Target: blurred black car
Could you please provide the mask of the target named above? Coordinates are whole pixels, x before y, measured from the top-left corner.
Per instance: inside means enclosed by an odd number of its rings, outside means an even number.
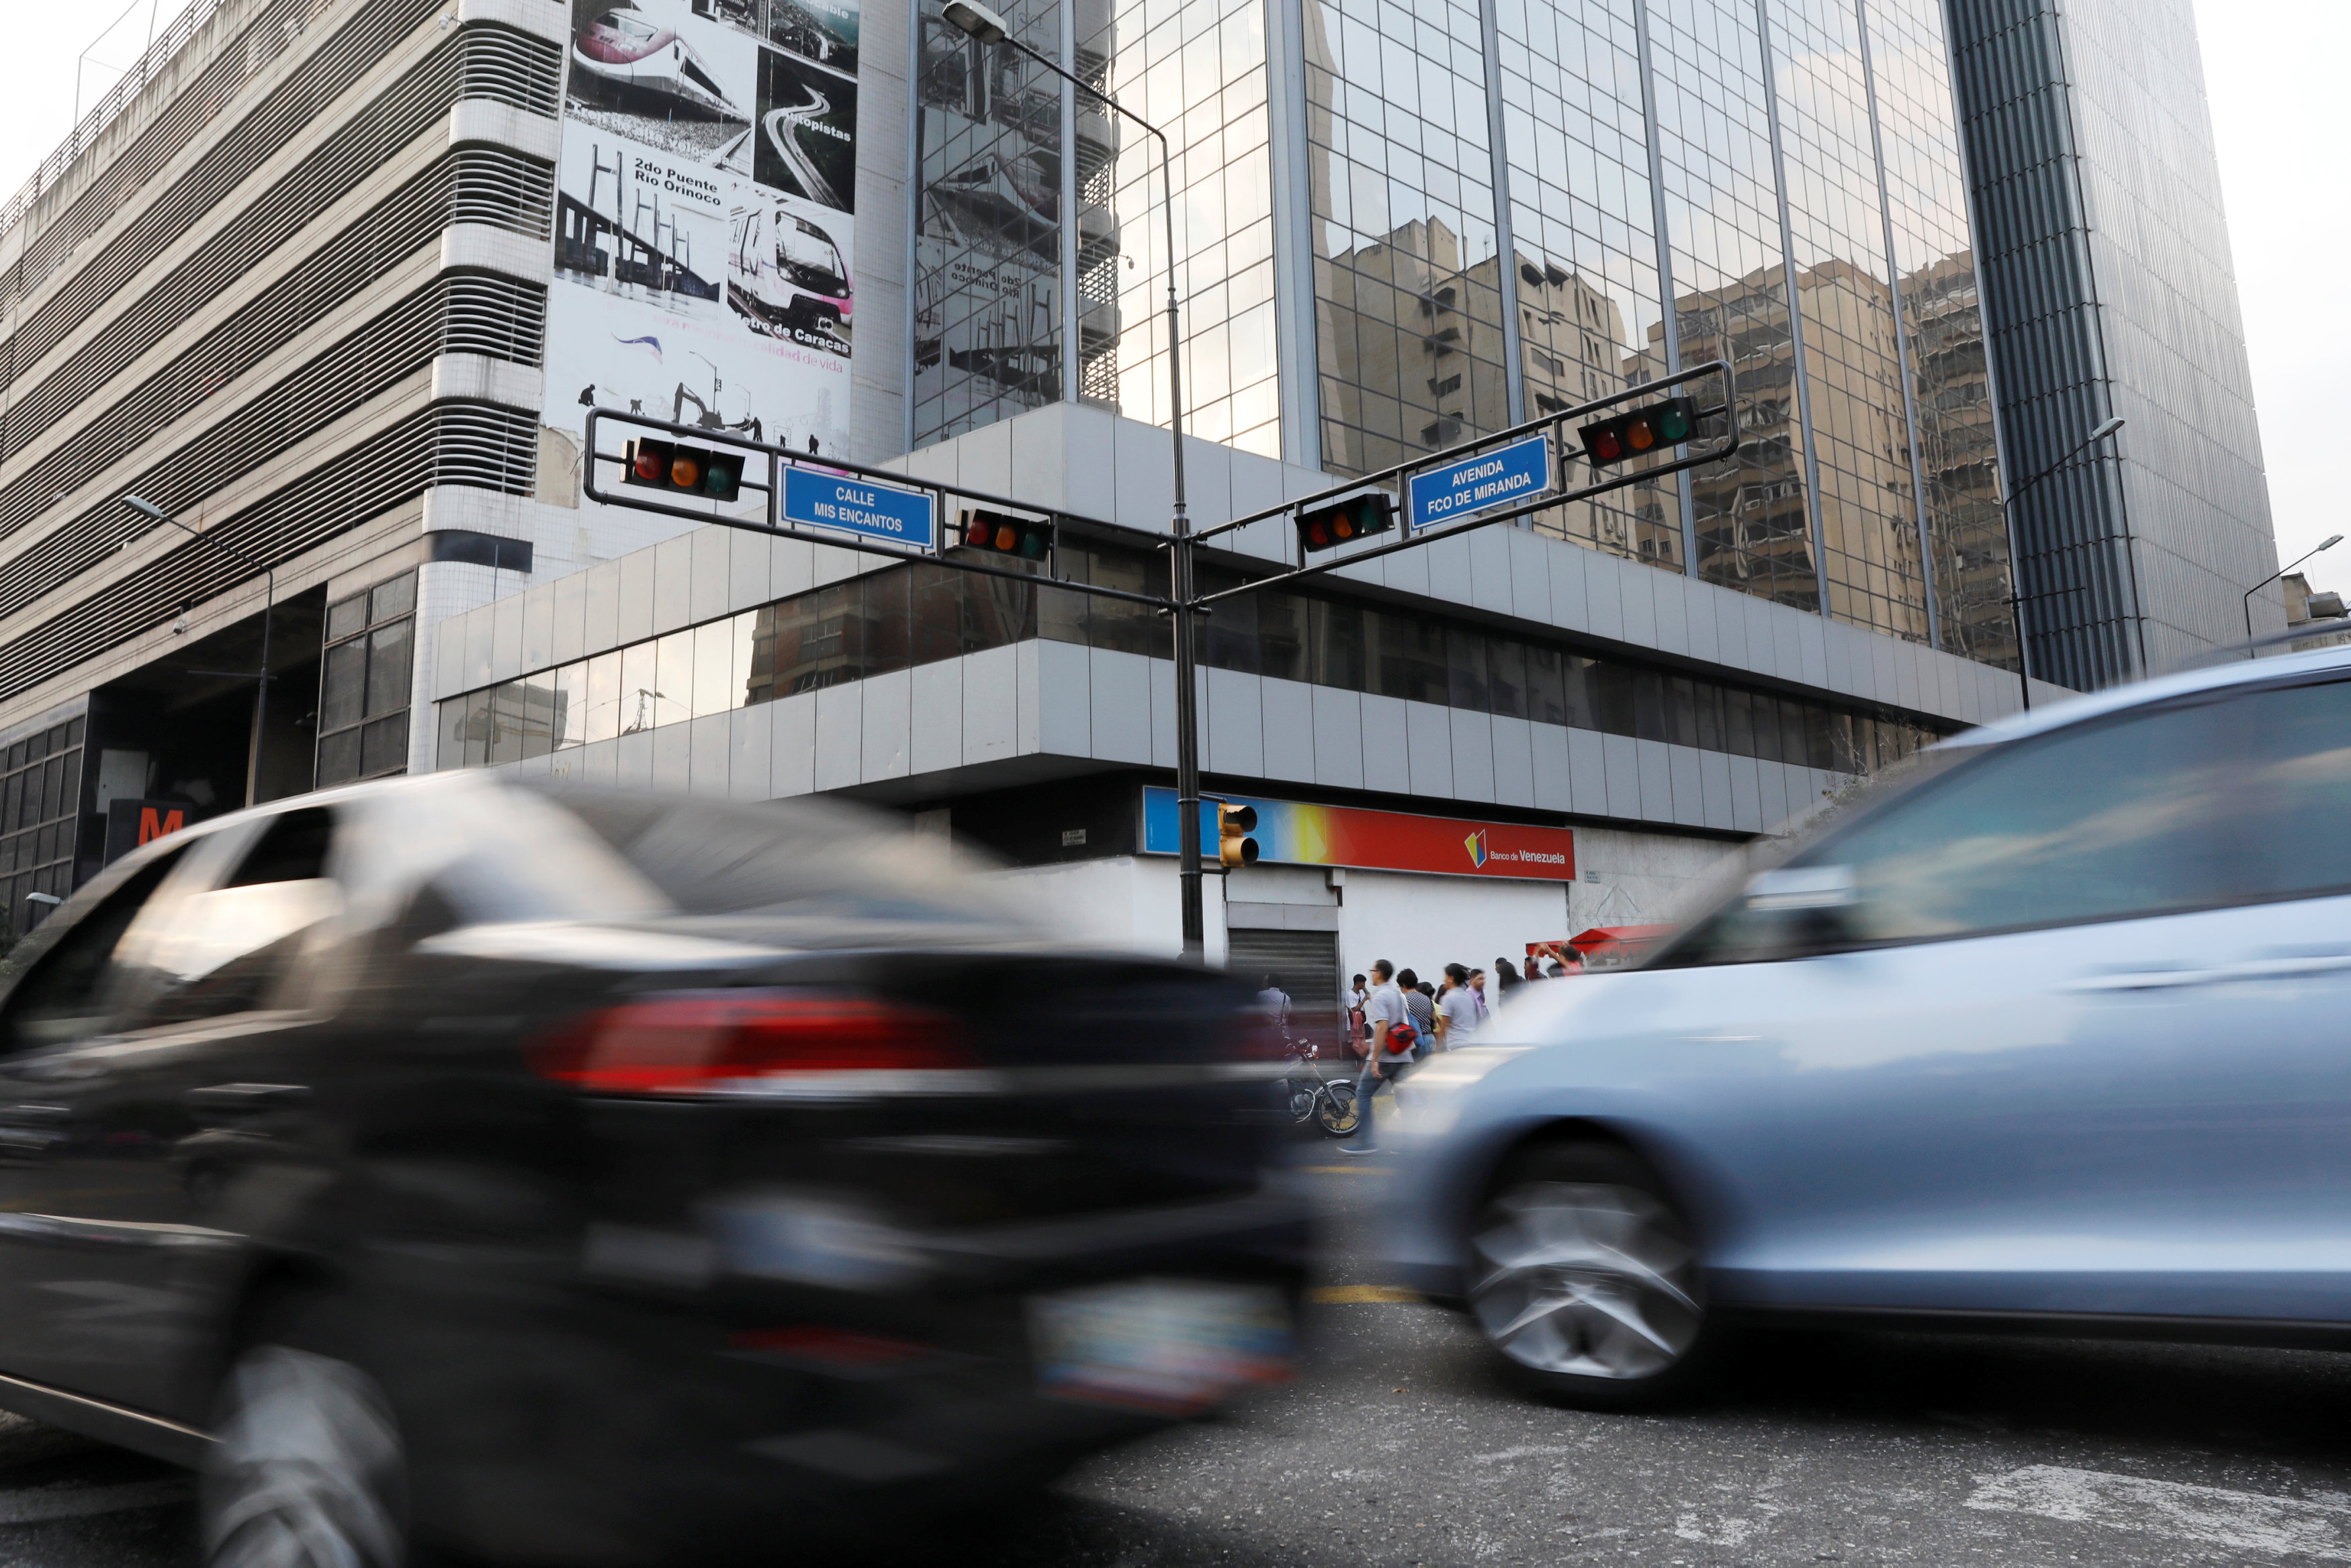
[[[205,1547],[214,1563],[400,1563],[429,1546],[496,1560],[600,1563],[749,1554],[939,1514],[1044,1480],[1081,1455],[1284,1376],[1305,1243],[1302,1209],[1264,1182],[1267,1082],[1240,991],[1196,968],[1055,952],[982,881],[950,870],[938,843],[819,805],[739,805],[588,791],[464,773],[358,787],[235,815],[160,841],[108,868],[30,940],[0,1010],[0,1407],[204,1469]]]

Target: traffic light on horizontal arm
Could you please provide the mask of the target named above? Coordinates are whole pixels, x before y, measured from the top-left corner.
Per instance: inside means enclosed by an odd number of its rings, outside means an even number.
[[[641,439],[629,441],[624,459],[625,483],[729,503],[739,496],[743,459],[740,453],[718,452],[672,441]]]
[[[1259,856],[1259,846],[1250,835],[1258,825],[1258,814],[1253,806],[1226,803],[1217,803],[1218,857],[1224,867],[1230,868],[1256,864]]]
[[[1654,451],[1679,444],[1692,439],[1696,421],[1695,400],[1677,397],[1655,405],[1579,428],[1587,462],[1595,469],[1638,457]]]
[[[1389,532],[1395,524],[1391,499],[1384,491],[1373,490],[1333,502],[1299,511],[1294,519],[1301,556],[1335,547],[1366,536]]]
[[[966,547],[1039,561],[1046,557],[1053,545],[1053,525],[1050,521],[984,509],[967,509],[960,512],[961,542]]]

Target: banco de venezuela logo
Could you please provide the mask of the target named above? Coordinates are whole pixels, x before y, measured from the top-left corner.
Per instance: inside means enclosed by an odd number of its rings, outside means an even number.
[[[1464,842],[1474,867],[1482,868],[1487,863],[1489,857],[1487,830],[1479,829],[1468,836]]]

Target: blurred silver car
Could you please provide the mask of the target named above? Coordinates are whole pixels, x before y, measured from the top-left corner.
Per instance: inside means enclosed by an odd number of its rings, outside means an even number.
[[[1381,1224],[1390,1264],[1409,1284],[1463,1305],[1507,1366],[1552,1396],[1600,1407],[1637,1405],[1688,1387],[1734,1318],[1986,1327],[2216,1341],[2351,1345],[2351,649],[2338,648],[2180,674],[2025,713],[1956,738],[1925,757],[1918,775],[1757,875],[1639,970],[1525,990],[1468,1049],[1437,1059],[1405,1087],[1416,1106]]]

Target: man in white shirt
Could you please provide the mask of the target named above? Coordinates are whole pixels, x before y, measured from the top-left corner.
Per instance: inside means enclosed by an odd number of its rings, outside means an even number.
[[[1417,1041],[1401,990],[1394,981],[1395,969],[1386,960],[1379,960],[1371,968],[1374,988],[1364,1008],[1371,1033],[1370,1045],[1356,1086],[1357,1127],[1352,1139],[1340,1145],[1342,1152],[1359,1156],[1376,1152],[1373,1130],[1372,1097],[1384,1082],[1392,1087],[1412,1064]]]

